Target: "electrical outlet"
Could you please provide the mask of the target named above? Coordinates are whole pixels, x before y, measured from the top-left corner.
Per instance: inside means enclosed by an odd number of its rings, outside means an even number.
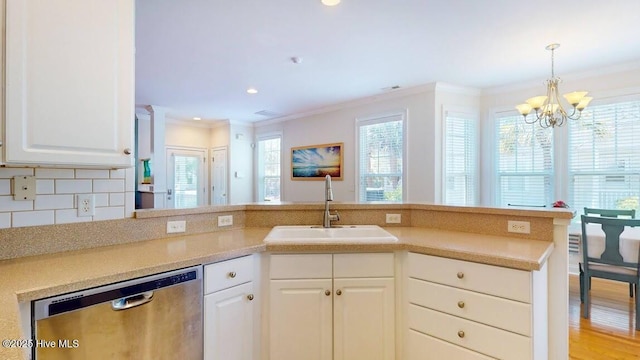
[[[508,232],[517,233],[529,234],[530,232],[530,222],[524,221],[515,221],[509,220],[508,223]]]
[[[233,225],[233,215],[226,215],[222,216],[218,216],[218,227],[229,226]]]
[[[77,216],[82,217],[95,216],[95,198],[94,194],[77,194]]]
[[[186,231],[186,223],[185,219],[180,221],[168,221],[167,224],[167,233],[182,233]]]
[[[401,214],[386,214],[386,223],[394,223],[398,224],[401,223]]]

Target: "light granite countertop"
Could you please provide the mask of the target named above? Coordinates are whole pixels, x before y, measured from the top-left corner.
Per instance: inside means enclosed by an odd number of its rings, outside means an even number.
[[[399,239],[398,243],[377,244],[355,243],[325,244],[265,244],[263,240],[271,229],[266,227],[250,228],[238,229],[167,238],[15,259],[0,261],[0,333],[2,339],[25,339],[21,326],[20,303],[25,303],[42,298],[199,264],[206,264],[257,252],[374,252],[403,250],[495,265],[528,271],[540,270],[554,249],[554,243],[546,241],[448,231],[417,227],[390,227],[384,228]],[[2,359],[25,359],[21,349],[9,349],[2,347],[0,353]]]

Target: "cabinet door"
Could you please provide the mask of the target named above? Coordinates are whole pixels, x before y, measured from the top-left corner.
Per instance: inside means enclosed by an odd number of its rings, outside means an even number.
[[[270,342],[270,360],[332,360],[332,314],[331,279],[297,279],[293,280],[270,280]]]
[[[334,279],[334,360],[392,360],[395,356],[395,321],[394,282],[393,278],[356,278],[352,279]]]
[[[250,282],[224,290],[212,293],[204,297],[204,360],[248,360],[252,359],[253,341],[253,283]]]
[[[131,167],[133,163],[134,86],[134,0],[90,0],[76,1],[54,0],[41,1],[29,0],[6,0],[6,85],[4,162],[10,164],[71,165],[77,167]]]

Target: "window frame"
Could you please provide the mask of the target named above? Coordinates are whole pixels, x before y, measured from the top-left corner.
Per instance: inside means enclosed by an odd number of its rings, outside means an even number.
[[[355,183],[355,197],[357,202],[367,202],[361,199],[362,185],[361,160],[361,148],[360,135],[362,127],[394,121],[401,121],[402,135],[402,169],[400,174],[401,178],[401,187],[402,195],[400,201],[391,201],[383,200],[380,202],[392,203],[405,202],[407,198],[407,135],[408,113],[407,109],[398,110],[380,113],[364,117],[356,118],[355,123],[355,168],[356,172],[354,181]],[[373,174],[365,176],[375,176]]]
[[[256,166],[255,187],[256,201],[259,202],[272,201],[265,199],[264,186],[264,180],[266,177],[264,174],[264,163],[261,158],[260,145],[261,142],[275,139],[280,139],[279,169],[280,170],[279,181],[280,184],[279,189],[279,201],[283,201],[284,192],[283,189],[283,161],[284,157],[283,150],[283,136],[282,132],[270,132],[257,135],[256,140],[255,162]]]

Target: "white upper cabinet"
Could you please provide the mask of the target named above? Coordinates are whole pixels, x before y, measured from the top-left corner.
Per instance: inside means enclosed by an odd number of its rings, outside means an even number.
[[[6,0],[5,25],[5,101],[3,151],[5,165],[16,165],[124,168],[133,166],[134,87],[134,18],[135,0]]]

